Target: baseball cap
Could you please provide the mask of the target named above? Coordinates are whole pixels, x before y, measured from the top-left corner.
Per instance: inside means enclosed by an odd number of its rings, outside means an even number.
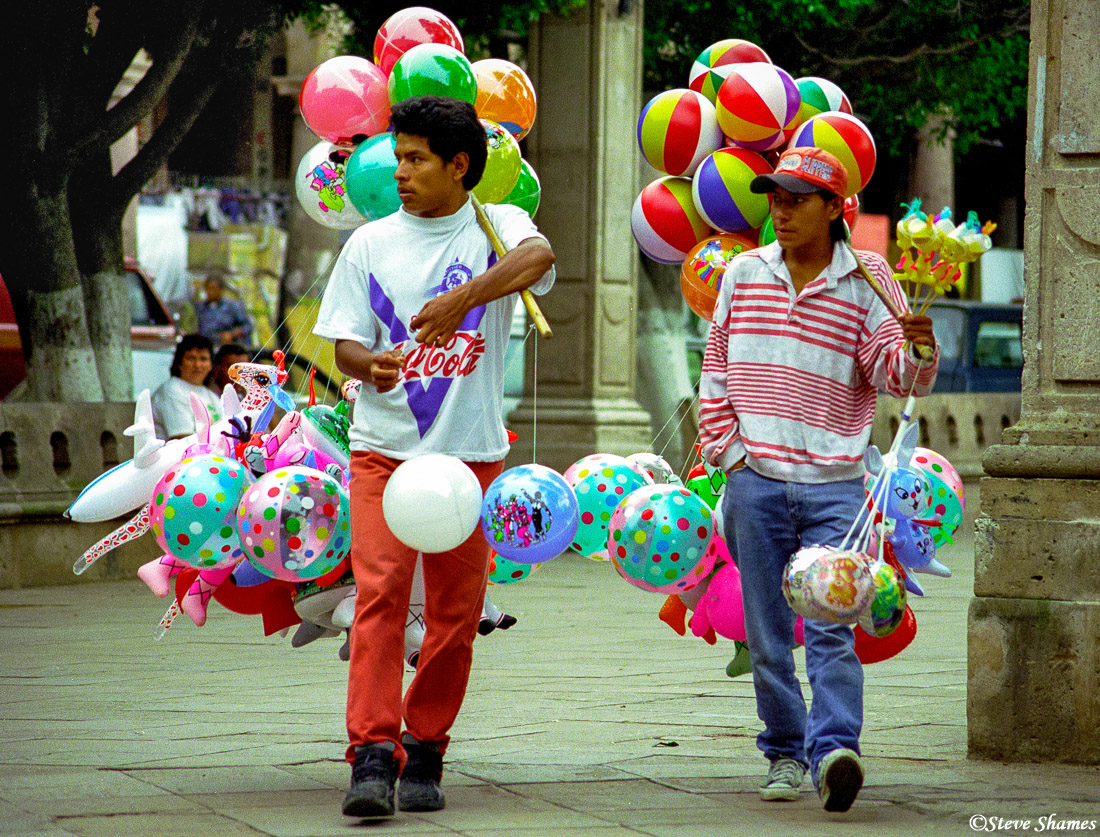
[[[796,194],[810,194],[821,189],[843,197],[847,194],[848,176],[846,170],[838,158],[828,152],[816,147],[797,147],[788,149],[781,154],[773,173],[758,176],[749,183],[751,192],[761,194],[775,191],[778,186]]]

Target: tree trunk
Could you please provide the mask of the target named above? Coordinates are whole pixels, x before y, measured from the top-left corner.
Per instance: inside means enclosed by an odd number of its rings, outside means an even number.
[[[105,270],[82,278],[83,294],[89,334],[94,352],[94,358],[105,401],[133,401],[133,371],[130,332],[131,318],[127,277],[117,271]]]
[[[68,402],[103,401],[103,393],[85,320],[84,298],[81,287],[77,285],[45,293],[31,292],[29,296],[29,326],[33,347],[27,366],[27,381],[26,400]]]

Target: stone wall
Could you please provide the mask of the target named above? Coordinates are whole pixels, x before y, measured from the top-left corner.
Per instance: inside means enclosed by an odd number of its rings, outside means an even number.
[[[160,554],[151,535],[106,555],[81,577],[72,573],[72,565],[86,549],[117,527],[122,520],[96,524],[78,524],[63,518],[63,514],[85,485],[109,467],[132,458],[132,439],[123,433],[133,420],[133,403],[101,404],[4,403],[0,405],[0,589],[74,583],[82,579],[101,580],[132,577],[138,566]]]

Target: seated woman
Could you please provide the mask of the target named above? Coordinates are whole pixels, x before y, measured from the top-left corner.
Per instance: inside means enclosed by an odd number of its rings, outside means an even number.
[[[212,422],[220,419],[222,409],[220,399],[207,385],[212,379],[213,349],[211,340],[199,334],[190,334],[183,337],[176,347],[170,370],[171,377],[155,391],[151,400],[155,428],[158,437],[165,440],[184,437],[195,432],[195,422],[189,395],[194,394],[207,406]]]

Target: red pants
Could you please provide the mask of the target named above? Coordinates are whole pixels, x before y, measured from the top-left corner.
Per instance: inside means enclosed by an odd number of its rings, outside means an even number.
[[[403,699],[404,635],[417,552],[396,539],[384,521],[381,496],[391,474],[401,462],[376,453],[356,451],[352,453],[350,490],[352,537],[351,562],[357,587],[356,612],[350,635],[349,685],[347,698],[348,762],[354,761],[356,746],[389,741],[395,745],[395,757],[403,764],[406,756],[401,745],[402,720],[406,731],[419,741],[434,742],[444,749],[449,740],[448,732],[463,702],[472,662],[472,647],[477,631],[487,579],[490,548],[479,527],[467,540],[451,552],[423,555],[425,635],[415,675]],[[484,489],[503,471],[503,463],[468,462]],[[432,526],[432,509],[425,509],[424,526]]]

